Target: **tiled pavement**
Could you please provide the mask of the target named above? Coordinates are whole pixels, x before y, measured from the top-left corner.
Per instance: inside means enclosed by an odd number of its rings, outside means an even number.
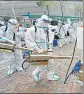
[[[47,72],[47,70],[46,70],[41,74],[42,78],[41,76],[41,80],[40,82],[36,82],[32,76],[31,74],[32,72],[36,67],[35,65],[31,65],[28,69],[21,72],[16,72],[12,75],[11,76],[7,76],[7,72],[9,63],[8,62],[4,62],[0,61],[0,92],[9,93],[79,93],[83,92],[83,87],[79,84],[77,83],[78,79],[76,76],[72,75],[69,78],[66,83],[65,85],[64,82],[64,81],[67,70],[70,63],[70,60],[55,60],[54,71],[55,69],[56,73],[60,78],[60,80],[56,81],[48,81],[46,76]],[[54,48],[53,54],[55,54],[59,55],[59,51],[60,53],[60,55],[72,55],[73,49],[74,44],[69,44],[67,45],[66,45],[62,48]],[[80,50],[76,49],[76,51],[75,56],[79,56],[82,60],[83,56],[83,52]],[[72,65],[70,69],[70,71],[75,63],[76,63],[77,59],[74,59]]]

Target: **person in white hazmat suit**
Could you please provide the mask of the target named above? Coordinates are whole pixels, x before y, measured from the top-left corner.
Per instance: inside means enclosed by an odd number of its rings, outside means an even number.
[[[1,62],[4,58],[3,57],[3,53],[4,52],[0,51],[0,60]],[[0,22],[0,30],[2,26],[5,26],[5,23],[4,22]]]
[[[61,21],[59,21],[58,24],[56,32],[57,32],[59,37],[58,44],[61,48],[65,43],[65,35],[64,28]]]
[[[47,41],[50,46],[51,43],[52,44],[53,39],[54,35],[50,33],[54,33],[49,31],[49,43],[47,40],[46,36],[45,27],[46,29],[49,25],[48,20],[49,22],[49,17],[46,15],[42,15],[40,19],[38,19],[36,25],[37,30],[35,33],[35,27],[33,26],[29,29],[30,30],[26,32],[25,37],[26,46],[30,49],[33,50],[35,50],[39,53],[43,53],[44,50],[45,52],[48,48]],[[32,74],[36,81],[40,81],[40,73],[46,68],[40,68],[38,65],[37,67],[32,73]],[[55,75],[55,73],[51,67],[49,71],[47,74],[48,81],[49,80],[58,80],[59,78],[59,77]],[[49,62],[53,64],[51,65],[54,66],[53,63],[54,63],[53,59],[49,60]]]
[[[72,28],[70,19],[67,19],[67,24],[63,25],[62,26],[62,22],[60,20],[59,22],[55,32],[57,32],[55,33],[59,36],[58,45],[61,47],[66,44],[71,43],[69,42],[74,42],[76,39],[76,35],[75,37],[73,26]]]
[[[67,22],[68,26],[66,25],[65,24],[65,29],[67,26],[67,30],[68,32],[70,37],[70,41],[68,42],[72,42],[76,41],[76,32],[75,27],[69,18],[68,20],[67,18]]]
[[[23,33],[21,32],[17,32],[18,28],[17,27],[17,23],[18,23],[16,19],[11,19],[8,21],[7,30],[5,31],[6,26],[1,27],[0,32],[0,41],[3,42],[7,42],[17,46],[17,47],[21,47],[21,37],[23,37]],[[22,71],[23,69],[22,68],[22,64],[23,60],[22,51],[20,50],[15,49],[14,52],[8,53],[3,52],[4,60],[7,60],[7,63],[8,61],[10,65],[8,69],[8,75],[10,75],[14,73],[16,71]]]
[[[58,21],[58,24],[56,25],[51,24],[50,27],[51,25],[51,29],[54,33],[54,39],[57,39],[58,41],[58,46],[62,47],[63,44],[65,44],[65,40],[64,42],[65,38],[65,34],[63,26],[61,21]]]
[[[65,35],[65,44],[73,42],[75,42],[76,38],[76,36],[75,32],[74,27],[70,19],[71,18],[67,19],[67,23],[63,26]]]

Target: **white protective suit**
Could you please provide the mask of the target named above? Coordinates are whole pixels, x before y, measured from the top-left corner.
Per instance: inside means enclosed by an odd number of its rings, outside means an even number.
[[[0,29],[0,41],[7,42],[8,42],[14,45],[16,44],[16,46],[21,47],[21,37],[23,37],[23,33],[21,32],[17,32],[17,26],[16,28],[17,22],[15,19],[10,19],[8,23],[8,27],[6,32],[3,30],[5,30],[5,26]],[[24,70],[22,68],[22,64],[23,60],[22,51],[20,50],[14,50],[14,52],[10,53],[3,53],[4,59],[5,61],[6,59],[8,63],[9,62],[10,65],[8,71],[8,75],[9,75],[16,71],[16,70],[19,71]],[[15,35],[15,40],[14,37],[14,33]]]
[[[51,25],[51,29],[54,33],[55,38],[58,40],[58,45],[58,46],[62,47],[60,46],[66,43],[64,41],[65,39],[65,34],[64,29],[62,25],[62,23],[63,22],[59,21],[58,25],[55,26]],[[56,38],[56,36],[57,36],[57,37]],[[58,38],[59,38],[60,39],[58,39]]]
[[[67,44],[71,42],[74,42],[76,40],[76,37],[74,33],[74,28],[71,26],[71,22],[70,19],[67,20],[67,24],[64,25],[62,25],[62,22],[59,22],[59,23],[56,29],[57,35],[59,33],[60,39],[58,40],[58,44],[59,46],[62,47],[64,44]],[[67,30],[69,32],[69,36],[66,36],[67,35]],[[59,32],[59,29],[60,29],[60,32]],[[62,28],[60,29],[60,27]],[[61,26],[62,25],[62,26]]]
[[[3,59],[3,53],[0,49],[0,61],[4,60]],[[5,25],[4,22],[0,22],[0,29],[1,29],[1,27]],[[1,30],[0,30],[0,31],[1,31]]]
[[[43,27],[48,27],[49,26],[47,22],[48,20],[48,16],[47,15],[43,15],[40,19],[39,18],[36,24],[36,26],[37,30],[35,34],[35,27],[33,26],[30,28],[28,32],[26,32],[25,37],[26,46],[30,49],[33,50],[35,50],[33,49],[37,50],[38,53],[44,52],[43,51],[48,49],[47,45],[47,39],[46,35],[47,35],[45,31],[45,28]],[[37,67],[32,73],[32,74],[36,81],[39,81],[40,79],[40,71],[41,73],[44,69],[45,68],[41,68],[37,66]],[[47,74],[48,81],[49,80],[57,80],[60,78],[58,76],[54,75],[54,72],[52,71],[52,67],[49,69],[51,69]],[[49,29],[49,42],[48,43],[51,44],[53,40],[54,36],[54,33],[50,31],[52,30]],[[52,59],[48,61],[51,63],[52,63],[53,67],[54,65],[53,66],[54,61]],[[51,50],[51,47],[50,48]]]
[[[65,44],[72,42],[74,42],[76,40],[76,36],[74,26],[73,27],[72,23],[70,19],[67,19],[67,24],[66,24],[63,26],[65,34],[66,35],[67,35],[67,31],[69,34],[70,35],[65,37]]]

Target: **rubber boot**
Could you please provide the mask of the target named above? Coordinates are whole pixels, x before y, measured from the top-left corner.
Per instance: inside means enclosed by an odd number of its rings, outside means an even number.
[[[11,67],[13,66],[9,66],[8,71],[8,75],[9,75],[13,74],[16,70],[13,68]]]
[[[32,74],[35,80],[39,82],[40,80],[40,73],[41,69],[42,68],[38,67],[32,72]]]
[[[57,76],[56,76],[55,72],[51,71],[47,73],[47,79],[49,80],[53,80],[51,81],[55,80],[59,80],[60,78]]]

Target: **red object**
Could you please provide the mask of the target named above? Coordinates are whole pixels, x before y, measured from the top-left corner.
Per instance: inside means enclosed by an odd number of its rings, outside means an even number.
[[[84,26],[79,26],[82,27],[84,28]]]
[[[47,36],[49,34],[49,30],[47,28],[46,30]]]
[[[28,29],[24,29],[25,33],[27,30]]]

